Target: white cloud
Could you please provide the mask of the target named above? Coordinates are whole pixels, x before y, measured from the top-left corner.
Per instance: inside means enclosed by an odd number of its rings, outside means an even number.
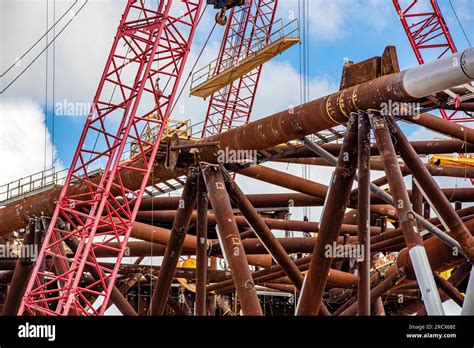
[[[339,0],[335,1],[317,0],[310,0],[308,3],[308,15],[311,38],[317,40],[330,41],[334,41],[348,34],[354,23],[367,24],[374,30],[381,30],[387,26],[386,16],[396,13],[391,1],[384,0]],[[286,0],[279,3],[280,9],[283,17],[293,18],[298,17],[298,6],[299,0]],[[302,23],[300,20],[300,27]]]
[[[287,109],[293,105],[300,105],[300,94],[299,87],[301,74],[287,61],[272,61],[264,65],[262,72],[262,77],[255,103],[253,115],[253,119],[257,119]],[[310,100],[318,98],[333,92],[337,91],[338,87],[335,81],[328,76],[318,76],[312,79],[309,86]]]
[[[2,168],[0,171],[0,185],[43,170],[44,166],[45,142],[45,126],[44,121],[45,117],[40,105],[30,100],[20,100],[16,101],[0,101],[0,158],[2,162]],[[50,133],[46,132],[46,168],[51,168],[51,159],[56,160],[56,149],[52,147]],[[59,169],[62,167],[60,163],[56,163]]]
[[[437,132],[435,132],[424,127],[418,127],[418,128],[407,136],[410,141],[419,141],[433,139],[445,139],[449,138],[447,136]]]
[[[71,102],[91,102],[94,95],[110,48],[112,44],[120,17],[125,5],[124,1],[102,0],[91,0],[86,4],[81,12],[77,14],[70,24],[57,38],[55,64],[56,70],[55,93],[56,102],[65,99]],[[2,50],[0,54],[0,68],[2,72],[46,32],[46,11],[45,2],[41,1],[15,0],[4,0],[1,6],[1,32]],[[30,98],[43,103],[45,98],[46,56],[44,53],[4,94],[8,97],[22,97],[26,95]],[[44,38],[21,62],[20,66],[14,68],[2,78],[2,89],[40,53],[47,46]],[[56,20],[75,2],[69,0],[56,2]],[[52,96],[52,81],[53,53],[51,44],[49,52],[49,96]],[[70,18],[67,14],[64,19],[57,24],[56,35]],[[54,21],[51,3],[49,9],[50,26]],[[79,0],[77,5],[73,9],[77,12],[84,1]],[[50,40],[54,37],[51,30]]]

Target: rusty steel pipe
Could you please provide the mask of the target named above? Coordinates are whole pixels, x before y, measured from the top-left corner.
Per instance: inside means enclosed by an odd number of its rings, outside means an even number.
[[[474,178],[474,168],[470,167],[439,166],[431,164],[423,164],[432,176],[458,177],[461,178]],[[328,162],[321,158],[284,158],[274,160],[274,162],[288,163],[295,164],[313,165],[320,166],[333,166]],[[376,160],[370,160],[371,170],[379,171],[383,171],[383,162]],[[403,163],[399,163],[400,168],[403,174],[406,175],[411,174],[411,172],[407,166]],[[474,148],[474,144],[472,147]]]
[[[253,230],[256,235],[274,259],[282,268],[291,280],[297,289],[300,290],[303,282],[303,277],[285,250],[277,240],[268,226],[255,209],[236,183],[232,179],[230,175],[223,169],[222,171],[227,189],[231,197],[235,199],[238,207]]]
[[[380,110],[384,102],[410,102],[445,90],[472,81],[474,63],[473,58],[474,49],[468,49],[454,55],[401,72],[382,76],[368,82],[353,86],[327,96],[256,121],[221,134],[215,135],[201,140],[202,143],[213,142],[219,142],[219,148],[203,148],[198,150],[202,161],[215,163],[218,150],[232,149],[237,150],[261,150],[315,133],[347,122],[350,117],[351,113],[371,109]],[[452,59],[463,59],[466,63],[463,67],[453,66]]]
[[[385,279],[370,291],[370,298],[376,300],[387,291],[394,286],[404,279],[406,275],[405,274],[403,269],[399,269],[398,272],[388,275],[386,279]],[[353,316],[357,314],[358,306],[358,301],[356,301],[339,315],[344,316]]]
[[[435,139],[431,140],[410,141],[410,142],[418,155],[445,154],[470,152],[474,152],[474,144],[467,143],[463,140],[453,139]],[[325,165],[322,163],[328,163],[308,149],[302,148],[282,159],[274,159],[273,162],[286,162],[286,160],[298,160],[298,159],[311,161],[314,158],[314,164],[319,165]],[[326,144],[322,144],[321,147],[334,156],[336,156],[340,153],[341,144],[335,143],[330,143]],[[371,145],[371,156],[380,156],[376,145]],[[280,150],[285,150],[285,146],[279,146]]]
[[[371,237],[371,243],[373,244],[389,239],[404,235],[403,234],[401,228],[397,228]],[[474,206],[471,206],[457,211],[458,216],[462,219],[464,220],[465,217],[469,217],[470,215],[474,214]],[[432,218],[427,220],[427,221],[434,225],[438,225],[442,222],[436,217]]]
[[[326,197],[328,190],[327,186],[313,181],[301,178],[297,176],[266,167],[262,166],[254,166],[239,171],[239,173],[252,178],[272,184],[319,198],[323,199]],[[383,211],[380,211],[377,206],[370,206],[371,212],[379,214],[383,214]]]
[[[364,250],[362,259],[358,264],[359,275],[358,292],[358,309],[359,315],[370,316],[370,270],[371,266],[370,225],[370,123],[368,117],[363,113],[359,113],[358,120],[358,231],[358,239],[359,245],[363,246]]]
[[[278,219],[266,218],[262,218],[269,228],[275,230],[289,230],[303,232],[317,233],[320,228],[318,222]],[[137,220],[151,221],[152,217],[156,221],[170,222],[174,220],[176,212],[172,211],[142,211],[137,214]],[[358,230],[356,225],[344,224],[341,227],[341,234],[357,235]],[[238,227],[247,228],[249,227],[246,219],[241,216],[234,216]],[[208,225],[215,225],[217,220],[215,214],[208,213]],[[381,227],[370,227],[370,231],[371,235],[377,235],[381,233]],[[198,214],[194,213],[193,214],[190,222],[195,222]],[[195,243],[195,238],[190,237],[190,243]],[[390,232],[392,229],[388,229]]]
[[[324,198],[317,198],[309,195],[298,193],[277,193],[275,194],[249,194],[247,197],[255,208],[275,208],[288,207],[290,204],[295,207],[310,206],[320,206],[324,203]],[[171,210],[176,210],[180,197],[161,197],[152,199],[143,199],[140,210],[145,211],[152,209],[156,211]],[[465,188],[446,188],[442,189],[443,194],[452,201],[469,202],[474,202],[474,188],[469,187]],[[376,196],[372,194],[371,199],[372,203],[377,205],[387,203]],[[412,190],[408,190],[409,197],[412,197]],[[355,189],[350,195],[356,195],[357,189]],[[381,186],[376,182],[379,180],[374,180],[374,184]]]
[[[405,120],[418,125],[424,127],[441,134],[447,135],[459,140],[473,144],[474,144],[474,129],[467,127],[465,127],[457,123],[451,122],[440,117],[427,113],[422,113],[422,114],[410,117],[403,118]]]
[[[394,200],[403,234],[408,247],[410,248],[416,245],[422,245],[423,241],[419,233],[414,213],[411,207],[410,199],[408,195],[401,171],[398,165],[398,161],[388,128],[384,118],[375,114],[371,114],[371,122],[378,148],[381,155],[392,196]]]
[[[168,242],[172,236],[172,230],[162,228],[151,225],[138,222],[134,222],[131,232],[131,237],[141,240],[166,246]],[[185,234],[183,244],[183,250],[190,251],[195,251],[197,243],[197,238],[194,236]],[[173,222],[176,218],[177,213],[175,210],[173,218],[170,222]]]
[[[30,217],[48,216],[52,216],[56,205],[56,201],[61,193],[62,187],[59,187],[52,190],[25,198],[0,209],[0,236],[24,227],[25,223]],[[149,178],[154,177],[164,181],[177,177],[184,174],[183,169],[170,169],[166,167],[164,163],[158,162],[154,168],[153,174]],[[139,172],[135,170],[131,171],[124,171],[121,177],[122,182],[124,186],[131,190],[135,190],[140,188],[142,181],[143,173]],[[88,190],[84,183],[74,186],[73,184],[70,189],[71,194],[77,195]],[[98,184],[103,174],[99,174],[91,178],[91,182]],[[120,190],[113,188],[111,192],[116,195],[121,195]],[[140,166],[140,162],[135,165]],[[150,178],[150,186],[152,183]]]
[[[441,272],[453,267],[461,262],[464,258],[459,255],[453,255],[453,250],[436,237],[429,237],[424,243],[430,265],[433,271]],[[415,279],[415,273],[409,254],[409,248],[403,248],[397,258],[397,268],[405,268],[407,271],[407,277],[410,279]],[[474,221],[472,221],[468,224],[473,225]]]
[[[272,267],[254,272],[252,276],[255,281],[262,277],[270,275],[274,275],[275,273],[282,272],[278,276],[278,278],[285,276],[285,274],[282,270],[281,265],[273,265]],[[207,286],[206,291],[209,292],[215,291],[219,291],[223,289],[232,289],[229,291],[234,291],[234,287],[232,279],[230,279],[218,283],[212,284]],[[294,264],[301,270],[300,266],[301,266],[310,261],[311,257],[304,257],[306,258],[296,259]],[[274,278],[270,280],[277,279],[277,278]]]
[[[225,258],[231,269],[234,282],[244,315],[263,315],[262,311],[253,280],[240,238],[238,229],[231,206],[229,197],[226,191],[225,184],[221,174],[219,166],[207,165],[203,164],[201,167],[206,185],[210,202],[216,215],[219,238]]]
[[[189,226],[191,217],[197,198],[197,172],[193,169],[188,172],[187,180],[182,193],[181,199],[173,225],[164,256],[162,261],[160,273],[154,285],[154,288],[149,309],[149,315],[163,315],[164,313],[175,271],[177,267],[185,239]]]
[[[358,279],[356,275],[344,272],[334,269],[329,270],[327,285],[342,288],[352,288],[356,286]],[[285,274],[277,264],[268,269],[255,272],[252,275],[256,284],[265,284],[269,282],[282,280],[286,278]],[[228,293],[235,291],[232,281],[227,280],[214,284],[212,284],[207,287],[207,292],[216,291],[221,294]],[[307,273],[311,260],[311,256],[305,257],[295,260],[295,263],[300,271]]]
[[[270,168],[262,166],[253,166],[239,171],[239,174],[282,187],[323,199],[325,198],[328,188],[327,186],[286,173]]]
[[[195,316],[205,316],[207,313],[207,296],[206,292],[207,276],[207,265],[208,261],[207,250],[207,239],[208,225],[207,221],[208,205],[207,193],[206,190],[204,180],[201,173],[199,173],[197,185],[197,221],[196,236],[197,240],[196,257],[196,284],[195,307]]]
[[[431,271],[427,254],[423,244],[423,240],[420,235],[416,218],[409,199],[401,171],[399,167],[395,150],[387,124],[384,118],[378,114],[372,113],[370,118],[376,141],[382,159],[397,212],[405,241],[409,251],[410,258],[413,262],[413,266],[420,289],[423,295],[425,306],[430,315],[443,315],[444,312],[439,294]]]
[[[452,284],[443,278],[442,278],[438,272],[434,272],[434,276],[436,283],[440,289],[456,303],[462,308],[463,307],[464,297]]]
[[[406,137],[393,119],[389,119],[393,130],[391,133],[397,139],[396,146],[406,164],[409,168],[427,196],[436,212],[448,227],[452,235],[461,245],[470,259],[474,261],[474,239],[446,197],[442,193],[437,183],[430,174],[409,143]]]
[[[323,292],[326,285],[329,270],[333,259],[330,255],[326,255],[326,247],[331,245],[336,241],[339,234],[347,204],[354,180],[357,167],[357,116],[352,116],[348,122],[343,144],[338,160],[321,218],[320,230],[318,234],[316,243],[308,272],[300,296],[299,302],[297,308],[297,315],[316,315],[319,311],[322,302]]]
[[[323,198],[317,198],[309,195],[298,193],[277,193],[273,194],[250,194],[246,196],[255,208],[275,208],[288,207],[291,203],[294,207],[311,206],[319,206],[323,204],[324,200]],[[179,197],[159,197],[155,198],[145,198],[140,205],[140,211],[148,211],[153,210],[157,211],[170,210],[176,210],[178,205]]]

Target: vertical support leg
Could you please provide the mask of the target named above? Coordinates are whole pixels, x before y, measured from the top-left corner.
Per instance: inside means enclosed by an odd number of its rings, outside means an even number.
[[[444,293],[450,297],[453,301],[461,307],[463,306],[464,298],[464,296],[448,281],[443,278],[438,272],[434,272],[434,274],[435,280],[440,289],[444,291]]]
[[[415,214],[411,208],[411,204],[398,162],[395,150],[387,124],[384,118],[379,115],[371,114],[371,121],[376,141],[377,146],[383,162],[389,185],[398,215],[403,234],[407,245],[409,249],[409,253],[419,287],[422,293],[424,302],[428,315],[444,315],[444,312],[439,294],[432,272],[415,217]]]
[[[303,281],[303,277],[298,268],[275,237],[270,229],[266,224],[245,195],[233,180],[229,173],[222,169],[223,174],[229,194],[236,200],[238,207],[257,236],[273,258],[282,268],[296,287],[300,291]]]
[[[423,195],[414,178],[412,180],[412,208],[415,213],[421,216],[423,215],[423,204],[424,200]],[[418,224],[419,230],[420,228],[421,230],[422,226],[419,222]]]
[[[389,118],[392,129],[392,134],[396,140],[396,146],[407,166],[423,189],[429,202],[441,219],[449,229],[452,235],[464,249],[470,260],[474,260],[474,239],[469,231],[461,219],[457,214],[449,201],[435,181],[424,164],[420,159],[416,152],[393,118]]]
[[[371,290],[371,297],[376,300],[382,296],[385,292],[404,279],[406,275],[404,270],[401,269],[391,274]],[[352,316],[356,314],[358,304],[354,303],[350,306],[339,315],[344,316]]]
[[[431,208],[428,202],[424,202],[423,207],[423,217],[426,219],[430,219],[431,213]]]
[[[371,311],[373,316],[386,316],[385,311],[381,297],[378,297],[371,305]]]
[[[197,208],[197,244],[196,257],[197,261],[196,272],[196,291],[195,314],[197,316],[205,316],[207,313],[206,294],[207,272],[207,265],[208,261],[207,250],[207,230],[208,202],[206,188],[202,174],[199,173],[197,187],[198,187]]]
[[[159,275],[154,285],[154,289],[149,311],[149,315],[163,315],[165,310],[169,292],[182,249],[185,238],[196,202],[197,196],[196,192],[197,186],[197,177],[195,169],[191,169],[188,173],[187,179],[183,191],[178,207],[177,213],[172,227],[170,239],[169,239],[163,259]]]
[[[297,315],[316,315],[321,307],[323,294],[326,284],[330,267],[333,260],[330,252],[333,248],[338,237],[352,187],[357,167],[357,139],[358,135],[357,126],[357,116],[352,116],[348,121],[346,133],[337,164],[322,213],[318,236],[311,260],[309,270],[304,282],[297,308]]]
[[[241,307],[244,315],[263,315],[262,309],[257,294],[253,280],[242,244],[232,208],[219,167],[214,165],[202,165],[202,169],[204,178],[208,192],[209,199],[214,211],[218,228],[218,236],[222,251],[231,269],[234,282],[238,297],[241,303]]]
[[[370,242],[370,150],[370,123],[367,115],[360,113],[358,119],[358,236],[359,244],[363,246],[364,253],[363,258],[359,263],[358,303],[358,314],[362,316],[370,316],[370,310],[371,306],[370,299],[370,267],[371,263]]]

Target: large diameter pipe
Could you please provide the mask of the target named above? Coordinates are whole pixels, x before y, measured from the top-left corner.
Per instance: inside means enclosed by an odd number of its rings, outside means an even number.
[[[323,199],[325,198],[328,188],[327,186],[313,181],[308,180],[286,173],[270,168],[262,166],[253,166],[239,171],[239,174],[266,182],[272,184],[302,193]]]
[[[323,292],[327,282],[328,274],[333,258],[331,254],[326,252],[329,245],[329,251],[338,237],[357,168],[357,140],[358,136],[357,127],[357,117],[352,116],[348,122],[343,144],[324,207],[321,219],[320,229],[315,246],[307,276],[306,276],[297,307],[297,315],[315,315],[318,313],[322,303]]]
[[[207,265],[208,261],[207,248],[207,242],[208,226],[207,222],[208,204],[208,199],[204,181],[201,172],[198,177],[197,218],[197,222],[196,235],[197,239],[196,258],[196,290],[195,311],[195,315],[200,316],[205,316],[207,313],[207,305],[206,301],[207,296],[206,292],[207,274]]]
[[[386,279],[385,279],[370,291],[370,297],[375,300],[378,298],[388,290],[405,278],[405,274],[402,268],[398,272],[388,275]],[[357,300],[350,306],[339,315],[346,316],[352,316],[357,314],[358,306]]]
[[[323,198],[317,198],[309,195],[298,193],[275,193],[273,194],[249,194],[247,197],[255,208],[278,208],[291,206],[295,207],[310,206],[319,206],[323,204],[324,200]],[[179,201],[179,197],[158,197],[156,198],[145,198],[140,205],[140,210],[145,211],[156,210],[154,211],[171,210],[176,210]]]
[[[440,297],[434,279],[419,230],[417,224],[406,189],[401,171],[399,167],[395,150],[385,118],[375,114],[371,114],[371,120],[372,126],[376,140],[382,159],[395,205],[406,244],[409,248],[409,252],[418,283],[423,296],[424,302],[429,315],[443,315],[444,313]]]
[[[191,216],[195,206],[197,197],[196,191],[197,187],[197,176],[195,170],[190,170],[182,194],[182,200],[176,215],[166,249],[161,266],[160,272],[155,284],[149,310],[149,315],[163,315],[165,310],[168,297],[174,276],[175,271],[177,267],[187,232],[189,227]]]
[[[25,223],[29,218],[43,216],[52,216],[56,205],[56,201],[61,193],[62,187],[58,187],[50,191],[27,197],[4,207],[0,209],[0,235],[4,235],[20,228],[24,227]],[[171,169],[165,166],[165,164],[160,162],[153,168],[153,174],[150,178],[154,177],[157,182],[165,181],[183,175],[184,171],[181,169]],[[124,171],[121,176],[122,184],[130,190],[136,190],[140,188],[143,177],[143,173],[135,170]],[[77,195],[86,192],[90,189],[84,184],[73,184],[69,190],[71,194]],[[98,184],[102,177],[102,173],[90,178],[90,182]],[[123,194],[119,189],[113,188],[111,192],[114,196]],[[136,166],[140,167],[143,164],[137,163]],[[152,184],[151,178],[148,184]]]
[[[423,164],[432,176],[444,176],[449,177],[470,178],[474,178],[474,168],[470,167],[439,166],[431,164]],[[328,162],[320,158],[284,158],[273,160],[276,162],[296,164],[312,165],[321,166],[333,166]],[[383,162],[376,160],[370,161],[371,166],[371,170],[383,171]],[[405,175],[411,174],[411,172],[407,166],[403,163],[399,163],[400,168],[403,174]]]
[[[287,230],[312,233],[316,233],[319,231],[320,227],[318,222],[303,221],[266,218],[262,218],[269,228],[273,230]],[[137,219],[147,221],[155,220],[153,221],[172,222],[176,215],[176,211],[140,211],[137,215]],[[342,224],[341,227],[341,234],[357,235],[358,229],[356,225]],[[249,227],[248,221],[243,216],[234,216],[238,227],[247,228]],[[208,212],[208,225],[216,225],[216,215]],[[371,235],[377,235],[382,232],[381,227],[371,227],[369,228]],[[195,244],[195,236],[189,236],[189,243]],[[195,222],[197,217],[197,213],[193,213],[191,222]],[[141,229],[145,227],[141,223],[137,228]],[[150,226],[147,230],[152,229]]]
[[[438,89],[434,93],[440,92],[450,88],[464,84],[474,80],[474,48],[469,48],[463,51],[420,66],[414,69],[410,69],[406,71],[403,77],[403,86],[406,92],[415,98],[421,98],[432,94],[433,90]],[[457,82],[462,81],[461,84]]]
[[[434,139],[432,140],[423,140],[410,142],[419,155],[444,154],[470,152],[474,152],[474,144],[466,143],[466,141],[457,139]],[[285,159],[300,158],[306,158],[306,159],[315,157],[315,155],[312,151],[302,148],[289,155]],[[341,144],[333,143],[326,144],[322,144],[321,147],[336,157],[340,152]],[[373,144],[371,147],[371,156],[379,156],[378,148]],[[433,117],[435,122],[439,117],[427,113],[421,115],[427,115]],[[280,150],[285,151],[285,146],[278,146]],[[321,158],[317,158],[318,161],[322,160]],[[274,161],[282,161],[276,159]]]
[[[273,258],[281,266],[298,290],[301,289],[303,278],[299,270],[279,242],[275,237],[270,229],[246,197],[245,195],[228,173],[223,170],[226,185],[231,197],[234,197],[240,210],[257,236]]]
[[[397,211],[403,233],[408,247],[416,245],[422,245],[423,241],[419,233],[416,223],[415,216],[411,207],[410,199],[408,195],[401,171],[398,164],[398,160],[395,151],[386,122],[382,117],[372,114],[371,119],[372,126],[379,151],[381,155],[391,192]]]
[[[323,199],[327,196],[328,187],[310,180],[304,179],[297,176],[266,167],[262,166],[254,166],[239,171],[239,173],[249,177],[269,183],[295,191]],[[371,212],[383,215],[383,210],[380,210],[378,206],[370,206]]]
[[[382,76],[374,80],[351,87],[330,95],[242,126],[221,134],[215,135],[202,140],[201,142],[219,142],[219,146],[199,149],[199,154],[203,160],[215,163],[219,150],[231,149],[236,150],[262,150],[330,128],[347,122],[351,114],[360,110],[381,109],[383,104],[389,102],[408,102],[440,92],[453,87],[465,84],[474,80],[474,49],[469,48],[463,52],[398,73]],[[457,59],[463,63],[456,66],[452,65],[453,59]]]
[[[241,304],[243,315],[263,315],[262,309],[257,294],[253,280],[239,234],[238,228],[235,219],[230,202],[220,170],[219,166],[203,165],[202,170],[208,193],[209,199],[216,215],[218,230],[217,232],[224,256],[230,267],[237,293]]]
[[[360,113],[358,119],[358,227],[359,231],[358,236],[359,245],[363,245],[363,257],[358,266],[359,273],[358,294],[358,311],[359,315],[370,316],[370,310],[371,306],[370,299],[370,271],[371,261],[370,238],[370,146],[370,123],[367,115]]]
[[[450,136],[456,139],[473,144],[474,144],[474,129],[444,119],[428,113],[422,113],[422,114],[414,116],[404,118],[404,120],[408,121],[441,134]]]
[[[134,222],[131,232],[130,237],[135,238],[140,240],[158,244],[166,246],[172,235],[172,231],[167,229],[151,225],[138,222]],[[183,250],[188,251],[194,251],[196,248],[197,240],[195,236],[185,234],[183,244]],[[175,221],[175,219],[177,214],[175,210],[174,214],[175,213],[171,222]]]
[[[461,245],[470,259],[474,261],[474,239],[471,234],[455,211],[451,204],[442,192],[437,184],[411,146],[406,137],[393,119],[391,119],[391,124],[393,131],[391,132],[397,141],[396,146],[405,162],[410,169],[417,181],[421,186],[423,191],[427,196],[433,207],[439,215],[441,220],[446,224],[452,235]]]

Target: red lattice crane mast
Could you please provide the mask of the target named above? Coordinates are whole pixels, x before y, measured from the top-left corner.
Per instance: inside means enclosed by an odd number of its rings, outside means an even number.
[[[410,43],[414,51],[419,64],[424,64],[428,53],[434,55],[438,59],[448,54],[452,54],[457,52],[457,48],[453,40],[445,21],[442,13],[436,0],[409,0],[402,3],[408,6],[402,7],[401,0],[392,0],[397,12],[400,20],[407,34]],[[474,120],[468,117],[461,116],[459,111],[449,111],[442,109],[439,111],[444,119],[454,122],[468,122]],[[425,6],[428,6],[428,11]]]
[[[230,67],[238,64],[239,60],[250,55],[267,44],[270,38],[277,8],[278,0],[249,0],[241,7],[236,7],[231,10],[225,31],[218,58],[213,73],[215,75]],[[228,130],[248,123],[250,118],[262,70],[262,64],[211,95],[202,133],[202,138],[224,132]]]
[[[123,14],[97,91],[61,194],[24,296],[19,314],[40,315],[103,315],[114,287],[114,283],[141,200],[146,187],[189,52],[202,7],[203,0],[159,1],[129,0]],[[142,178],[139,190],[129,190],[123,183],[124,172],[140,174]],[[115,265],[112,269],[99,264],[96,254],[100,250],[107,250],[116,260]],[[142,133],[151,121],[157,130],[155,139],[142,137]],[[82,283],[84,271],[92,268],[96,278],[87,284]],[[54,262],[54,272],[43,268],[46,257],[51,257]],[[100,167],[104,168],[99,178],[90,175],[91,171]],[[66,256],[62,241],[73,251],[73,257]],[[133,144],[133,157],[125,152],[129,143]]]

